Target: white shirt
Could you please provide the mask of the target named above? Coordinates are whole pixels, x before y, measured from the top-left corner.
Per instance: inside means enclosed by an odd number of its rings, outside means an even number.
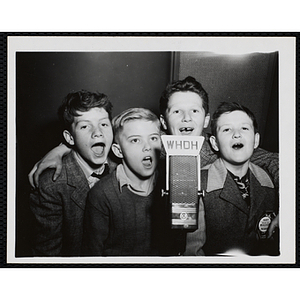
[[[102,164],[100,168],[95,170],[96,169],[91,168],[87,163],[80,155],[80,154],[75,151],[74,152],[74,156],[79,165],[83,171],[88,182],[90,188],[92,188],[96,182],[97,182],[101,179],[91,176],[92,173],[95,173],[100,175],[104,172],[105,168],[105,165],[109,165],[108,164],[107,160]]]

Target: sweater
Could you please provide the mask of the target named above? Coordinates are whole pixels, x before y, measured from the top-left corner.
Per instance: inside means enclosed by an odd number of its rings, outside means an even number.
[[[116,171],[104,178],[91,189],[88,195],[87,199],[84,223],[84,239],[82,253],[89,256],[138,256],[151,255],[155,253],[154,238],[154,197],[156,190],[147,196],[141,196],[132,192],[125,186],[120,190],[116,176]]]

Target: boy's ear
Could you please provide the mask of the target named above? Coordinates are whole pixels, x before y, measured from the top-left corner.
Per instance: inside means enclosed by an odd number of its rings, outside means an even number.
[[[260,134],[258,133],[256,133],[255,136],[254,145],[254,149],[256,149],[259,145],[260,138]]]
[[[167,130],[167,127],[165,119],[163,115],[161,113],[160,117],[160,121],[162,126],[165,131]]]
[[[210,138],[210,142],[212,146],[212,147],[215,151],[219,151],[219,149],[217,141],[215,136],[211,136]]]
[[[67,143],[72,146],[75,144],[74,139],[72,135],[68,130],[64,130],[63,133],[63,135]]]
[[[120,145],[116,143],[113,143],[112,146],[112,148],[111,148],[116,157],[121,158],[122,160],[123,156],[122,151]]]
[[[205,117],[204,123],[204,127],[202,128],[207,128],[209,124],[210,118],[210,114],[208,113]]]

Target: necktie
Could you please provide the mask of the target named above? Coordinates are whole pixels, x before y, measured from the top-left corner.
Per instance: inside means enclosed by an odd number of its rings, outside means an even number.
[[[247,176],[242,177],[241,179],[238,177],[233,175],[233,178],[237,185],[241,193],[243,198],[249,207],[250,206],[250,202],[249,185],[249,180]]]
[[[102,171],[102,174],[96,174],[94,171],[91,175],[91,176],[96,178],[101,179],[101,178],[109,173],[109,167],[106,163],[103,173]]]

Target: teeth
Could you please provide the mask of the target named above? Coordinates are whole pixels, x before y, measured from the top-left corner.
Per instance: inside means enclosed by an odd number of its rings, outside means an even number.
[[[241,149],[244,145],[241,143],[236,143],[238,144],[234,144],[232,147],[232,148],[237,149]]]
[[[190,127],[186,127],[178,129],[181,131],[179,132],[187,131],[191,131],[194,129]]]

